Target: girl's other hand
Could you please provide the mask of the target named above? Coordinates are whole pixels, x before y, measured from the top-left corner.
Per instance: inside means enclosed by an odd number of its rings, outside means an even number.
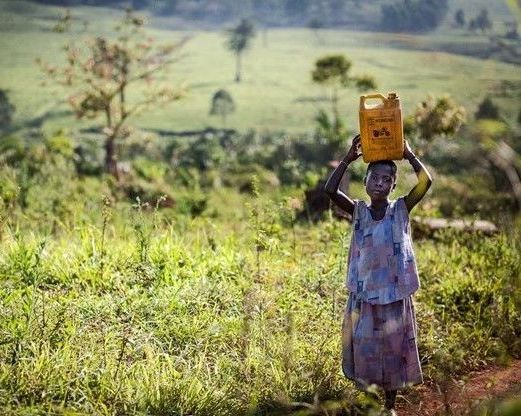
[[[343,159],[347,162],[351,162],[354,161],[359,158],[362,154],[360,147],[360,143],[361,139],[359,134],[353,138],[351,145],[345,158]]]
[[[405,143],[403,155],[404,159],[409,160],[410,160],[415,157],[416,157],[409,144],[407,140],[405,140]]]

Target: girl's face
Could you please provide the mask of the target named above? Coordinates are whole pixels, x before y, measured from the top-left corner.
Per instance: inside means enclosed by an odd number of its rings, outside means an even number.
[[[395,184],[395,177],[390,166],[382,164],[377,164],[370,169],[366,177],[365,182],[366,192],[372,200],[387,200],[390,193],[394,188]]]

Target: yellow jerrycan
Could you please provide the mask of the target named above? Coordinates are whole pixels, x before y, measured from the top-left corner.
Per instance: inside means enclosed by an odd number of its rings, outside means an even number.
[[[359,121],[360,126],[361,144],[363,159],[366,163],[379,160],[399,160],[403,159],[404,144],[402,114],[400,100],[396,93],[390,91],[387,98],[381,94],[377,94],[365,95],[360,97]],[[371,103],[367,103],[370,99]]]

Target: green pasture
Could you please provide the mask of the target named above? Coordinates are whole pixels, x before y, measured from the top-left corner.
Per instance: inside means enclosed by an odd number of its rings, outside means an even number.
[[[296,132],[311,131],[314,127],[314,117],[319,108],[328,108],[327,91],[311,83],[310,74],[314,61],[325,54],[342,53],[352,60],[352,75],[369,74],[375,76],[380,92],[395,90],[400,94],[405,112],[410,114],[418,103],[429,95],[451,94],[472,115],[481,99],[490,94],[501,107],[503,118],[514,121],[519,111],[521,75],[515,65],[443,52],[427,50],[457,45],[455,49],[478,47],[487,41],[487,37],[453,32],[424,35],[410,35],[340,30],[321,30],[317,36],[308,29],[269,29],[265,44],[261,33],[255,38],[252,48],[243,56],[243,83],[234,83],[235,58],[224,46],[225,37],[222,31],[178,30],[149,30],[160,42],[175,42],[188,35],[191,39],[179,52],[179,59],[162,81],[170,85],[184,87],[187,93],[183,100],[152,111],[134,120],[135,125],[144,128],[179,131],[221,126],[221,119],[208,115],[211,95],[220,88],[226,88],[235,100],[237,111],[228,118],[227,127],[243,131],[249,129]],[[58,8],[43,8],[22,1],[17,8],[8,1],[0,4],[3,9],[0,43],[0,87],[6,89],[17,108],[16,120],[21,123],[43,116],[43,127],[45,131],[89,125],[96,122],[77,122],[63,103],[66,94],[51,85],[42,86],[43,76],[34,61],[38,56],[51,63],[63,62],[62,47],[71,36],[78,45],[86,35],[109,34],[119,13],[114,10],[79,7],[71,11],[77,20],[73,34],[58,34],[49,30],[62,11]],[[347,88],[342,97],[341,111],[350,130],[357,130],[358,91]],[[83,32],[82,19],[92,21],[87,32]],[[509,85],[508,93],[503,92],[505,83]]]

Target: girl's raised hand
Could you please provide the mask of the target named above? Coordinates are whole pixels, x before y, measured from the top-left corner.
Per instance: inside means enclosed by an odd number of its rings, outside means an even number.
[[[361,139],[359,134],[353,138],[351,145],[345,158],[343,159],[347,162],[351,162],[354,161],[359,158],[362,154],[360,147],[360,143]]]
[[[405,140],[404,151],[403,155],[404,159],[409,160],[415,157],[416,157],[409,144],[407,140]]]

